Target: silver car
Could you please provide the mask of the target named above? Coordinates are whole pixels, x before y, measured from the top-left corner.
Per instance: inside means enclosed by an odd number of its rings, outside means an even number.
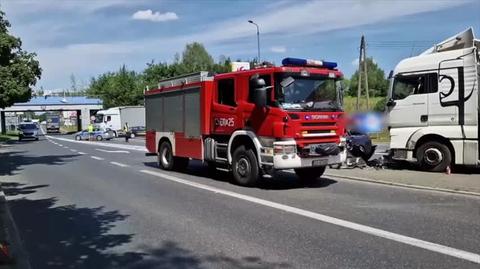
[[[18,128],[18,131],[19,141],[26,139],[39,140],[39,129],[36,123],[21,123]]]

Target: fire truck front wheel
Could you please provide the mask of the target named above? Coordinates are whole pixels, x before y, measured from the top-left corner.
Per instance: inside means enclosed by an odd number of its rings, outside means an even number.
[[[232,167],[233,177],[236,183],[243,186],[251,186],[255,185],[258,181],[260,176],[258,162],[257,158],[253,150],[244,146],[238,146],[234,151],[232,157]]]
[[[319,166],[321,167],[316,167],[304,168],[294,169],[295,172],[299,179],[303,182],[308,183],[312,183],[319,179],[323,174],[325,172],[326,166]]]

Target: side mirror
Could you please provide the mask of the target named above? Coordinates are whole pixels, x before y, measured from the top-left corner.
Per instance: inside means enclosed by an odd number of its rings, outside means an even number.
[[[260,78],[256,78],[258,79],[255,79],[255,87],[253,99],[256,106],[261,107],[265,107],[267,102],[267,91],[265,86],[266,84],[264,80]]]
[[[386,106],[388,107],[392,107],[396,105],[396,102],[391,98],[387,101]]]

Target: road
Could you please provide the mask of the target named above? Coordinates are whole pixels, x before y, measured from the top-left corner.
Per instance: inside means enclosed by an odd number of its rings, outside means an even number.
[[[154,157],[146,157],[143,151],[99,146],[97,142],[79,143],[56,136],[50,138],[42,137],[41,141],[16,143],[1,155],[0,177],[14,219],[33,268],[480,268],[480,199],[474,197],[417,190],[326,177],[313,186],[301,186],[290,172],[279,173],[275,181],[266,178],[257,188],[245,188],[228,183],[229,175],[219,173],[214,179],[207,176],[207,169],[198,162],[192,162],[185,173],[167,172],[157,169]],[[118,141],[109,144],[124,144]],[[142,143],[130,142],[134,146]]]

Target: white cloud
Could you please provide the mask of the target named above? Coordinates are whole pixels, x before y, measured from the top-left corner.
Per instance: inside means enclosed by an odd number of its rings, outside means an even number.
[[[132,19],[139,20],[146,20],[156,22],[162,22],[172,20],[177,20],[178,18],[177,14],[173,12],[159,13],[161,12],[154,12],[150,9],[146,10],[140,10],[136,12],[132,15]]]
[[[288,49],[284,46],[274,46],[270,48],[270,51],[276,53],[285,53],[287,50]]]

